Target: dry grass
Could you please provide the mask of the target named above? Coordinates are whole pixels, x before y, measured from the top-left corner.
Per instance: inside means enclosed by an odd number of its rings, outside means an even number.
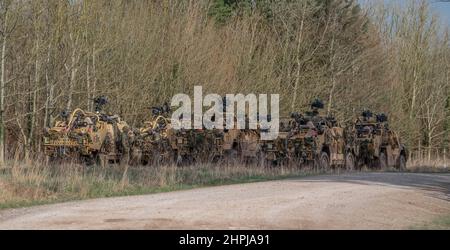
[[[171,191],[198,187],[271,180],[290,177],[303,176],[315,173],[311,171],[294,168],[281,167],[263,168],[254,166],[201,164],[194,166],[181,167],[171,166],[145,167],[111,166],[106,168],[96,167],[87,167],[71,164],[53,166],[42,164],[12,164],[13,167],[0,169],[0,209],[5,208],[25,206],[48,203],[102,197],[132,195]]]
[[[8,167],[0,168],[0,209],[35,205],[73,200],[79,200],[93,198],[132,195],[147,194],[210,186],[263,181],[320,174],[315,170],[292,167],[259,167],[254,165],[232,164],[200,164],[192,166],[178,167],[173,165],[163,166],[132,167],[115,165],[104,168],[98,166],[86,167],[74,164],[48,165],[41,163],[25,163],[11,162]],[[408,163],[408,171],[415,172],[449,172],[446,161],[440,159],[430,161],[414,159]],[[335,170],[336,174],[346,173],[341,170]]]
[[[434,158],[430,160],[429,160],[425,158],[413,158],[415,159],[411,159],[408,163],[408,171],[415,172],[450,172],[450,170],[448,160],[441,158]]]

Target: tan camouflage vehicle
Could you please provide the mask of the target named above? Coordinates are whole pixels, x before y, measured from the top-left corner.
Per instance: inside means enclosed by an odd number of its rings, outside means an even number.
[[[203,127],[202,129],[183,129],[179,130],[171,129],[168,132],[168,138],[176,159],[177,164],[199,162],[216,162],[219,160],[229,161],[238,159],[238,150],[240,130],[235,127],[232,129],[226,129],[226,120],[223,118],[223,123],[224,129],[218,129],[208,130]],[[226,117],[226,113],[221,113],[221,117]]]
[[[240,162],[247,163],[255,163],[259,165],[264,165],[267,163],[266,156],[263,151],[263,147],[262,142],[260,138],[260,128],[259,123],[255,124],[251,124],[247,116],[246,119],[246,125],[245,129],[239,130],[239,134],[238,134],[236,139],[237,143],[237,148],[238,152],[237,155]],[[258,129],[250,129],[255,126]]]
[[[67,160],[91,164],[96,163],[104,166],[109,162],[127,162],[129,154],[129,140],[132,135],[128,125],[116,115],[112,116],[98,112],[89,112],[79,109],[75,109],[69,116],[66,112],[62,116],[62,120],[57,121],[54,127],[46,129],[43,143],[45,153],[49,160]],[[97,99],[97,101],[106,101]]]
[[[291,165],[297,162],[297,157],[295,153],[295,149],[294,140],[291,135],[292,128],[294,127],[294,122],[292,119],[280,118],[280,128],[278,138],[274,140],[264,141],[259,141],[259,149],[262,151],[260,156],[264,157],[263,163],[267,165],[276,165],[280,164],[287,165]]]
[[[207,131],[202,129],[198,130],[188,129],[183,129],[177,130],[171,127],[167,131],[167,139],[170,146],[173,157],[177,165],[183,164],[190,164],[200,160],[205,154],[208,144],[207,135]]]
[[[393,167],[402,170],[406,169],[407,155],[408,153],[406,147],[402,144],[398,135],[393,130],[389,129],[387,116],[384,114],[375,115],[369,111],[364,111],[361,116],[354,121],[355,122],[346,128],[346,142],[348,154],[348,158],[353,158],[355,162],[355,166],[358,167],[365,165],[372,168],[377,167],[384,169],[388,167]]]
[[[315,100],[311,106],[311,111],[305,113],[307,115],[292,114],[296,124],[290,133],[289,136],[291,151],[294,156],[299,158],[299,162],[303,165],[312,165],[316,168],[324,170],[327,170],[333,167],[341,167],[346,165],[345,156],[345,149],[344,130],[333,117],[324,115],[320,113],[324,106],[320,100]]]
[[[150,164],[158,164],[163,162],[167,163],[173,160],[173,154],[170,145],[168,135],[171,128],[169,114],[170,108],[166,102],[162,107],[152,107],[152,116],[150,120],[145,122],[143,127],[135,131],[135,139],[132,146],[132,164],[141,164],[145,165]]]
[[[255,162],[261,166],[288,165],[298,165],[300,159],[298,150],[300,149],[300,139],[297,133],[293,133],[293,129],[295,129],[295,121],[292,119],[284,118],[280,118],[280,131],[277,139],[273,140],[260,140],[260,128],[255,130],[248,129],[241,131],[239,138],[239,146],[241,159],[246,162]]]
[[[210,131],[210,136],[211,146],[209,149],[209,153],[213,160],[224,160],[230,162],[238,160],[239,156],[239,138],[241,131],[237,127],[236,123],[234,123],[234,126],[232,129],[226,129],[226,117],[223,121],[223,125],[224,129],[215,129],[212,131]],[[222,116],[227,117],[226,113],[223,113]],[[237,120],[234,116],[234,122]]]
[[[239,151],[239,155],[240,159],[244,162],[254,161],[258,161],[259,162],[263,160],[265,156],[263,154],[261,149],[260,140],[260,135],[258,130],[254,130],[246,129],[247,130],[242,130],[238,138]]]
[[[152,120],[145,122],[144,127],[139,129],[137,133],[136,139],[133,148],[133,159],[139,158],[138,162],[146,165],[150,163],[158,163],[165,162],[173,160],[168,138],[168,132],[167,132],[170,128],[170,122],[167,118],[162,116],[158,116]]]
[[[278,139],[267,141],[260,140],[259,130],[243,130],[239,138],[241,154],[244,159],[256,159],[259,164],[270,166],[273,165],[310,166],[323,169],[328,169],[345,165],[345,152],[344,129],[337,123],[333,117],[327,117],[320,114],[319,110],[323,109],[323,104],[320,100],[316,100],[311,106],[312,110],[303,115],[296,113],[291,114],[291,118],[284,118],[280,119],[280,129]]]

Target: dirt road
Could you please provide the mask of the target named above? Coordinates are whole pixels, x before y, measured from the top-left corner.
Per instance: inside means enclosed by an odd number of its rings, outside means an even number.
[[[0,229],[398,229],[407,228],[427,222],[438,216],[450,214],[450,174],[443,174],[360,173],[362,174],[334,176],[322,176],[288,180],[207,188],[141,196],[99,199],[19,209],[13,209],[0,211]]]

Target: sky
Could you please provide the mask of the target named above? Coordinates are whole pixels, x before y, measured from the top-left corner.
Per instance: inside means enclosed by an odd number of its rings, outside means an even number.
[[[440,15],[443,23],[447,25],[447,27],[450,27],[450,0],[428,0],[430,4],[430,10]],[[365,2],[379,1],[383,1],[387,3],[398,3],[403,4],[413,0],[357,0],[364,5]]]
[[[442,1],[443,2],[434,1],[430,1],[431,3],[430,5],[433,11],[434,11],[437,13],[439,13],[443,20],[443,22],[445,22],[447,26],[450,26],[450,1],[448,0],[446,2]]]

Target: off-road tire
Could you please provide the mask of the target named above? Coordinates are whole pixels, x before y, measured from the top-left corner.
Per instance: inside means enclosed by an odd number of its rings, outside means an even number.
[[[107,165],[108,164],[107,155],[102,153],[99,153],[95,156],[96,160],[96,164],[102,168],[105,168]]]
[[[330,163],[330,159],[329,155],[325,152],[322,152],[319,159],[319,170],[326,172],[330,170],[331,168]]]
[[[356,168],[356,163],[355,158],[353,154],[354,153],[347,153],[345,157],[345,169],[348,171],[354,171]]]
[[[381,152],[378,160],[378,165],[381,170],[386,170],[388,167],[387,161],[387,157],[385,153],[383,152]]]
[[[398,170],[403,171],[407,170],[406,169],[406,159],[405,155],[401,154],[398,161]]]

